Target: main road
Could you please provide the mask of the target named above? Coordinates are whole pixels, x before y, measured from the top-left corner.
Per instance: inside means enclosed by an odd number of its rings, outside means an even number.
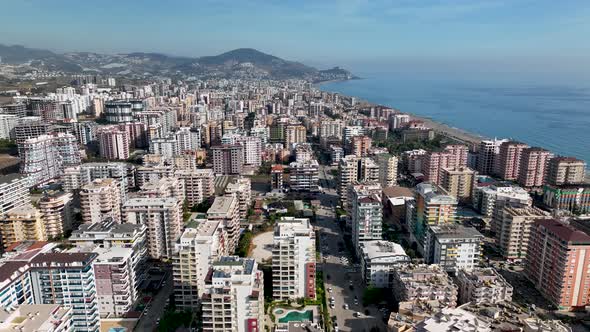
[[[380,331],[386,331],[386,327],[377,308],[371,306],[366,308],[362,306],[362,297],[365,286],[358,266],[352,266],[352,259],[344,246],[338,244],[343,242],[343,232],[336,221],[334,208],[339,204],[332,175],[327,167],[322,166],[320,172],[320,179],[323,190],[318,197],[322,204],[316,212],[317,220],[316,226],[320,235],[320,248],[325,288],[328,305],[330,304],[329,299],[334,297],[334,308],[329,308],[330,317],[334,317],[339,331],[368,332],[377,327]],[[369,315],[365,315],[365,309],[369,309]],[[345,309],[344,304],[348,305],[348,309]]]

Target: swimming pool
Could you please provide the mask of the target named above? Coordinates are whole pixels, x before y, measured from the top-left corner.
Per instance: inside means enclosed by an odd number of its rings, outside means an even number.
[[[283,317],[279,318],[278,321],[280,323],[287,323],[293,321],[300,321],[298,322],[308,321],[313,322],[313,311],[311,310],[300,312],[302,311],[292,311]]]

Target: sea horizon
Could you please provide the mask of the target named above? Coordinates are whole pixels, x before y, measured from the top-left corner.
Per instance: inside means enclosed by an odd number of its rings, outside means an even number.
[[[387,106],[403,112],[426,118],[482,137],[495,138],[508,138],[548,149],[557,155],[573,156],[589,162],[590,158],[590,100],[590,86],[577,82],[540,82],[533,79],[483,79],[448,77],[421,75],[412,76],[405,73],[359,73],[359,79],[318,83],[318,88],[324,91],[334,92],[363,99],[371,103]]]

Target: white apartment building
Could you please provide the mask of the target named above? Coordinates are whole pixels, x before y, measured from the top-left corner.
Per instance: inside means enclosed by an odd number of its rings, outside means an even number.
[[[316,261],[315,233],[309,219],[303,218],[283,217],[275,224],[273,236],[272,261],[273,279],[273,297],[278,300],[297,299],[302,298],[315,299],[316,295],[315,289]]]
[[[225,193],[230,195],[235,194],[238,199],[239,203],[240,218],[244,220],[246,219],[249,209],[252,203],[251,186],[251,182],[250,178],[244,177],[240,177],[231,182],[226,186]]]
[[[130,187],[135,187],[135,168],[130,164],[122,162],[97,162],[95,163],[85,163],[78,166],[66,168],[62,177],[64,184],[64,190],[71,191],[78,189],[87,184],[97,179],[109,178],[114,179],[119,183],[118,186],[121,192],[121,198],[125,200]]]
[[[175,198],[131,198],[124,203],[123,208],[123,218],[127,223],[147,225],[147,241],[148,255],[152,258],[156,259],[167,258],[172,258],[173,254],[174,245],[181,234],[182,220],[182,202]]]
[[[14,129],[15,127],[18,123],[18,119],[17,115],[11,114],[0,114],[0,139],[13,139],[15,136]]]
[[[490,185],[490,186],[474,186],[472,201],[474,208],[487,217],[492,217],[495,208],[498,202],[503,202],[500,204],[515,203],[530,206],[532,202],[532,199],[527,191],[521,187],[515,186]]]
[[[319,189],[319,165],[318,160],[312,159],[307,161],[301,162],[293,162],[289,164],[290,172],[289,183],[291,190],[296,191],[300,191],[317,192]]]
[[[364,241],[361,246],[361,269],[363,277],[367,285],[378,288],[391,288],[393,284],[394,272],[396,269],[401,268],[410,262],[410,258],[405,252],[403,248],[397,243],[380,240]]]
[[[381,240],[382,235],[383,208],[381,200],[381,189],[380,185],[366,185],[360,184],[358,185],[351,185],[349,188],[351,206],[350,210],[352,233],[352,239],[357,255],[361,256],[361,246],[364,241]]]
[[[96,283],[94,274],[93,263],[98,254],[93,253],[42,253],[35,256],[29,263],[32,291],[35,304],[47,304],[60,303],[73,308],[72,312],[73,330],[78,331],[98,332],[100,326],[98,302],[96,294]]]
[[[160,155],[167,160],[171,160],[174,156],[179,154],[180,152],[178,148],[179,146],[177,141],[175,137],[170,136],[168,137],[154,138],[150,140],[149,149],[150,154]]]
[[[80,201],[82,216],[83,223],[97,223],[107,218],[111,218],[117,222],[121,222],[121,193],[116,180],[107,178],[105,179],[97,179],[83,186],[80,192]]]
[[[42,135],[38,137],[24,140],[19,146],[19,154],[21,158],[21,165],[20,172],[29,178],[31,186],[42,184],[57,178],[62,175],[65,168],[71,166],[79,165],[81,161],[79,146],[75,137],[71,134],[57,133],[49,135]]]
[[[264,331],[264,293],[263,272],[259,271],[256,261],[252,259],[232,256],[224,256],[213,263],[205,284],[205,291],[202,297],[203,331],[208,332],[225,332],[229,331],[238,332]]]
[[[475,228],[467,227],[457,224],[443,224],[439,225],[428,225],[424,246],[424,254],[425,262],[429,264],[438,264],[444,269],[449,272],[455,272],[461,269],[470,271],[477,267],[481,260],[483,237]]]
[[[227,239],[227,235],[220,221],[216,221],[202,220],[196,228],[186,228],[175,246],[175,253],[173,261],[174,295],[176,307],[182,310],[194,310],[199,308],[201,296],[205,290],[205,279],[213,262],[219,259],[223,256],[227,255],[226,247]]]
[[[320,137],[335,137],[342,138],[343,131],[343,127],[344,125],[342,120],[322,120],[320,123]]]
[[[177,151],[181,152],[189,150],[195,150],[201,147],[201,134],[200,129],[196,128],[184,127],[180,127],[174,135],[177,143]]]
[[[0,191],[3,195],[0,195],[0,215],[1,215],[16,207],[22,206],[30,204],[30,198],[29,187],[30,183],[28,178],[25,176],[17,174],[9,174],[0,177]]]
[[[13,331],[26,332],[67,332],[72,331],[73,326],[72,317],[72,307],[55,304],[24,304],[13,310],[5,310],[0,312],[0,332],[9,332]]]
[[[262,143],[261,139],[257,137],[247,136],[241,136],[236,140],[236,144],[240,144],[243,148],[244,158],[244,164],[251,165],[256,167],[261,165],[262,157]]]
[[[93,263],[99,312],[101,318],[116,318],[123,317],[135,308],[133,307],[139,296],[139,286],[140,276],[136,274],[138,271],[134,261],[134,250],[130,248],[114,246],[109,248],[94,247],[93,252],[99,254]]]
[[[237,247],[240,235],[240,222],[239,201],[236,195],[233,194],[220,197],[216,197],[213,203],[207,212],[207,218],[210,220],[220,221],[223,225],[224,228],[227,233],[228,240],[227,249],[228,253],[234,253]]]
[[[513,289],[512,285],[505,280],[494,268],[476,268],[471,271],[461,270],[457,271],[457,283],[459,290],[459,302],[462,304],[470,302],[475,304],[490,303],[497,303],[512,300]]]
[[[398,157],[388,154],[379,154],[373,157],[379,168],[379,183],[384,187],[388,187],[397,185],[398,163]]]

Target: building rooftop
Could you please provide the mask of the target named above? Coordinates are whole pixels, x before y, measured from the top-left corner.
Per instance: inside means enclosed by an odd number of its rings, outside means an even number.
[[[4,310],[0,312],[0,332],[11,332],[15,331],[24,332],[53,331],[58,323],[66,320],[72,309],[68,307],[64,307],[57,304],[24,304],[12,311],[8,312]]]
[[[573,227],[573,226],[562,223],[557,220],[553,219],[540,219],[535,222],[535,225],[539,225],[543,227],[556,236],[560,239],[574,245],[590,245],[590,236],[587,234]]]
[[[393,187],[384,187],[383,190],[383,194],[389,198],[402,197],[412,197],[414,196],[414,192],[409,188],[396,186],[391,186]]]
[[[374,259],[383,257],[398,256],[407,256],[402,246],[394,242],[385,241],[381,240],[374,240],[372,241],[367,241],[363,242],[362,246],[362,250],[365,256],[370,259]]]
[[[235,205],[236,198],[233,196],[224,196],[220,197],[215,197],[215,199],[213,203],[207,212],[208,216],[210,214],[228,214],[233,205]]]
[[[476,229],[472,227],[466,227],[459,224],[441,224],[428,227],[435,234],[437,238],[441,239],[456,238],[472,239],[473,238],[483,238],[483,235]]]
[[[91,263],[97,257],[97,253],[40,253],[34,257],[31,261],[31,267],[52,267],[75,266],[85,266]]]

